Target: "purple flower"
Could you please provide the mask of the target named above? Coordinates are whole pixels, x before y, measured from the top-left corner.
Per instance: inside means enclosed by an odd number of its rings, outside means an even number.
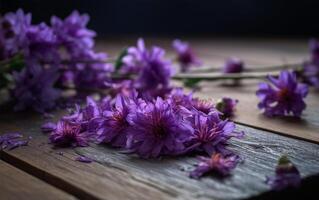
[[[164,155],[176,155],[182,152],[184,149],[183,141],[188,137],[188,134],[190,134],[191,128],[186,121],[181,120],[181,118],[176,115],[173,110],[171,104],[166,101],[164,101],[160,98],[157,98],[154,103],[151,102],[142,107],[140,107],[130,113],[127,118],[130,124],[130,128],[128,134],[127,148],[136,153],[140,156],[144,158],[155,158]]]
[[[66,146],[70,146],[75,147],[77,146],[82,147],[90,145],[88,144],[90,138],[89,138],[87,133],[85,132],[81,132],[81,124],[77,123],[71,123],[67,121],[63,120],[60,120],[57,124],[55,131],[51,133],[49,138],[50,142],[56,146],[62,146],[62,147]]]
[[[296,76],[294,73],[287,71],[282,71],[277,79],[271,76],[268,76],[268,80],[274,85],[272,86],[267,83],[260,83],[258,91],[256,93],[261,102],[258,105],[259,109],[264,109],[264,114],[267,116],[286,116],[291,113],[298,118],[306,107],[306,105],[303,99],[308,95],[308,89],[307,85],[299,83],[298,84]]]
[[[15,99],[16,103],[14,109],[18,111],[26,109],[31,108],[39,112],[44,112],[51,109],[55,107],[57,98],[58,99],[60,95],[60,91],[52,87],[57,79],[57,74],[56,70],[51,68],[47,69],[42,68],[39,64],[34,64],[24,68],[21,72],[17,72],[13,73],[13,77],[15,82],[15,88],[11,92],[12,97]]]
[[[314,63],[319,64],[319,42],[315,39],[311,39],[309,42],[309,46],[311,54],[311,62]]]
[[[233,116],[234,112],[235,112],[235,108],[239,100],[226,97],[221,98],[223,99],[218,100],[216,105],[216,109],[222,113],[222,117],[224,118],[228,118],[232,116]]]
[[[276,175],[273,177],[266,177],[266,183],[271,186],[272,189],[276,190],[280,190],[284,189],[288,187],[297,187],[299,186],[301,182],[301,178],[300,174],[298,170],[290,161],[286,156],[282,156],[279,160],[276,169]]]
[[[0,19],[0,42],[1,46],[0,55],[0,60],[3,59],[10,57],[19,52],[19,51],[22,47],[26,45],[26,33],[31,24],[31,14],[25,14],[20,8],[16,13],[12,13],[12,12],[6,14],[1,18]]]
[[[202,64],[201,62],[196,56],[190,46],[187,42],[183,42],[179,40],[174,40],[172,45],[175,50],[177,54],[177,59],[181,66],[181,71],[184,72],[188,71],[191,66],[199,66]]]
[[[27,146],[31,138],[31,137],[24,139],[22,134],[14,132],[15,133],[8,133],[1,135],[0,136],[0,150],[5,149],[11,150],[21,146]]]
[[[310,85],[316,87],[314,88],[319,88],[319,58],[318,60],[318,64],[317,64],[313,62],[307,62],[303,63],[302,76],[304,82]]]
[[[196,169],[190,173],[190,177],[193,178],[197,179],[204,175],[210,172],[214,172],[218,174],[219,175],[225,176],[230,174],[231,170],[233,170],[237,165],[240,159],[237,155],[223,156],[221,154],[217,153],[215,154],[214,154],[210,157],[200,157],[199,159],[200,161]]]
[[[222,70],[224,74],[225,73],[239,73],[243,71],[244,69],[244,63],[238,58],[233,57],[226,60],[226,61],[224,66]]]
[[[56,124],[52,122],[46,122],[48,123],[44,123],[41,127],[41,131],[44,133],[50,133],[56,129]]]
[[[130,104],[129,100],[119,95],[116,97],[116,101],[114,106],[115,107],[110,110],[104,110],[102,116],[102,117],[97,119],[99,124],[97,131],[97,141],[101,143],[109,143],[113,146],[118,147],[125,147],[126,143],[127,132],[129,125],[128,121],[126,119],[129,113],[129,104]]]
[[[66,70],[60,79],[62,82],[62,84],[68,84],[72,78],[74,83],[78,87],[86,88],[91,87],[105,87],[104,82],[108,80],[108,74],[113,71],[113,66],[109,64],[103,63],[107,58],[107,55],[103,53],[97,53],[93,51],[94,43],[95,32],[86,28],[86,26],[89,20],[89,16],[85,14],[81,16],[77,11],[73,11],[64,21],[54,16],[51,19],[52,28],[56,35],[58,39],[58,43],[66,49],[67,53],[66,57],[75,64],[67,67],[71,67],[71,70]],[[99,63],[94,63],[94,62],[102,61]],[[79,61],[85,62],[80,64]]]
[[[122,67],[126,71],[133,71],[138,74],[138,76],[135,82],[135,87],[143,92],[146,91],[160,90],[169,87],[171,77],[173,73],[171,65],[171,62],[164,59],[165,51],[160,48],[155,46],[149,50],[145,48],[144,40],[139,39],[136,47],[131,47],[128,49],[128,53],[123,59],[124,66]]]
[[[213,153],[219,152],[223,153],[227,152],[225,148],[227,142],[231,137],[235,137],[239,138],[243,136],[244,133],[235,131],[235,124],[226,120],[224,121],[219,118],[218,113],[212,113],[206,116],[199,113],[193,115],[191,119],[189,119],[193,128],[193,132],[187,139],[185,143],[187,147],[186,152],[193,151],[206,152],[209,156]]]
[[[86,163],[90,163],[94,161],[90,158],[83,156],[78,156],[78,158],[77,156],[75,160],[81,162]]]
[[[213,102],[209,100],[206,100],[197,98],[193,98],[191,104],[192,102],[192,106],[196,109],[196,111],[202,112],[200,113],[207,115],[213,112],[217,112]]]

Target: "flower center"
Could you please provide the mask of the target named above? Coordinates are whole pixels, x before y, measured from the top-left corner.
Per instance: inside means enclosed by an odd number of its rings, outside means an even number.
[[[290,99],[289,90],[286,88],[285,88],[281,90],[278,95],[280,100],[283,101],[290,101]]]
[[[167,132],[165,128],[162,124],[159,124],[153,127],[153,134],[158,138],[162,138],[166,136]]]

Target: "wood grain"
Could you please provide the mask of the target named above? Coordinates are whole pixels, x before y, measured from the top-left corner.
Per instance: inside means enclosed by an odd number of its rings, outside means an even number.
[[[246,131],[246,137],[242,140],[233,139],[229,146],[246,160],[236,168],[232,176],[222,179],[208,176],[198,181],[189,178],[188,174],[194,167],[196,159],[192,156],[173,158],[165,158],[158,160],[144,160],[131,155],[127,155],[103,145],[93,145],[87,148],[76,148],[76,155],[72,149],[52,149],[51,145],[47,144],[47,137],[39,132],[39,127],[42,121],[41,117],[27,114],[7,114],[6,116],[0,115],[0,126],[3,131],[21,131],[25,134],[34,137],[29,146],[19,148],[15,150],[2,152],[0,157],[7,162],[33,175],[82,199],[237,199],[250,198],[271,192],[269,188],[264,182],[266,175],[272,175],[278,158],[283,154],[287,154],[300,170],[304,178],[313,176],[319,173],[318,157],[319,149],[318,145],[285,137],[267,132],[241,126],[237,129]],[[87,156],[97,161],[91,164],[80,163],[73,160],[78,154]],[[64,152],[63,156],[56,154],[60,151]]]
[[[16,200],[24,199],[41,200],[45,199],[60,200],[75,199],[74,197],[46,183],[18,169],[8,164],[1,160],[0,161],[0,175],[1,179],[0,184],[0,199],[5,200]]]

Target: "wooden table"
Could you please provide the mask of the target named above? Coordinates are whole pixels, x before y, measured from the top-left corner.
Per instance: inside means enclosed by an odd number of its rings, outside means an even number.
[[[237,123],[237,129],[245,131],[246,135],[243,139],[232,139],[229,147],[245,159],[233,172],[231,176],[224,179],[207,176],[199,180],[195,180],[188,177],[189,171],[193,169],[197,159],[191,156],[187,156],[176,158],[163,158],[159,160],[144,160],[131,155],[123,154],[106,146],[93,144],[89,147],[72,149],[54,149],[48,142],[48,136],[41,133],[39,127],[44,121],[42,116],[32,113],[11,113],[8,108],[3,108],[0,113],[0,134],[13,131],[20,131],[25,135],[33,138],[28,146],[18,148],[11,151],[0,151],[0,199],[129,199],[271,199],[292,197],[309,199],[319,194],[317,187],[319,180],[319,114],[319,96],[316,91],[312,91],[307,100],[308,107],[302,116],[302,120],[277,118],[270,119],[262,116],[256,108],[257,100],[255,93],[258,80],[243,81],[239,87],[233,87],[225,86],[224,82],[201,82],[202,90],[197,92],[197,96],[215,99],[224,96],[239,98],[238,112],[233,120]],[[227,57],[234,56],[242,58],[248,67],[271,65],[300,62],[307,57],[307,40],[259,39],[238,39],[226,38],[222,39],[198,38],[190,38],[189,40],[199,55],[207,65],[221,66]],[[287,155],[300,171],[303,178],[302,185],[299,189],[274,192],[264,183],[266,175],[272,175],[279,157],[283,154]],[[117,38],[98,42],[97,49],[109,52],[112,57],[128,44],[134,45],[134,40]],[[146,40],[148,44],[157,44],[169,49],[170,40],[150,38]],[[79,154],[92,158],[97,161],[89,164],[74,161]],[[56,121],[64,111],[56,111],[54,117]],[[168,56],[172,58],[172,51],[168,50]]]

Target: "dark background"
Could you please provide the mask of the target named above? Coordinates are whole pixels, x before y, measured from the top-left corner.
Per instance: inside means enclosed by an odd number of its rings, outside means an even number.
[[[137,35],[172,35],[176,36],[187,35],[212,35],[241,36],[271,36],[316,37],[319,32],[319,1],[311,0],[295,1],[269,0],[0,0],[0,8],[1,14],[21,8],[33,14],[33,22],[49,21],[51,15],[56,15],[60,17],[65,17],[74,9],[90,14],[91,18],[89,27],[99,33],[99,36],[132,34]]]

